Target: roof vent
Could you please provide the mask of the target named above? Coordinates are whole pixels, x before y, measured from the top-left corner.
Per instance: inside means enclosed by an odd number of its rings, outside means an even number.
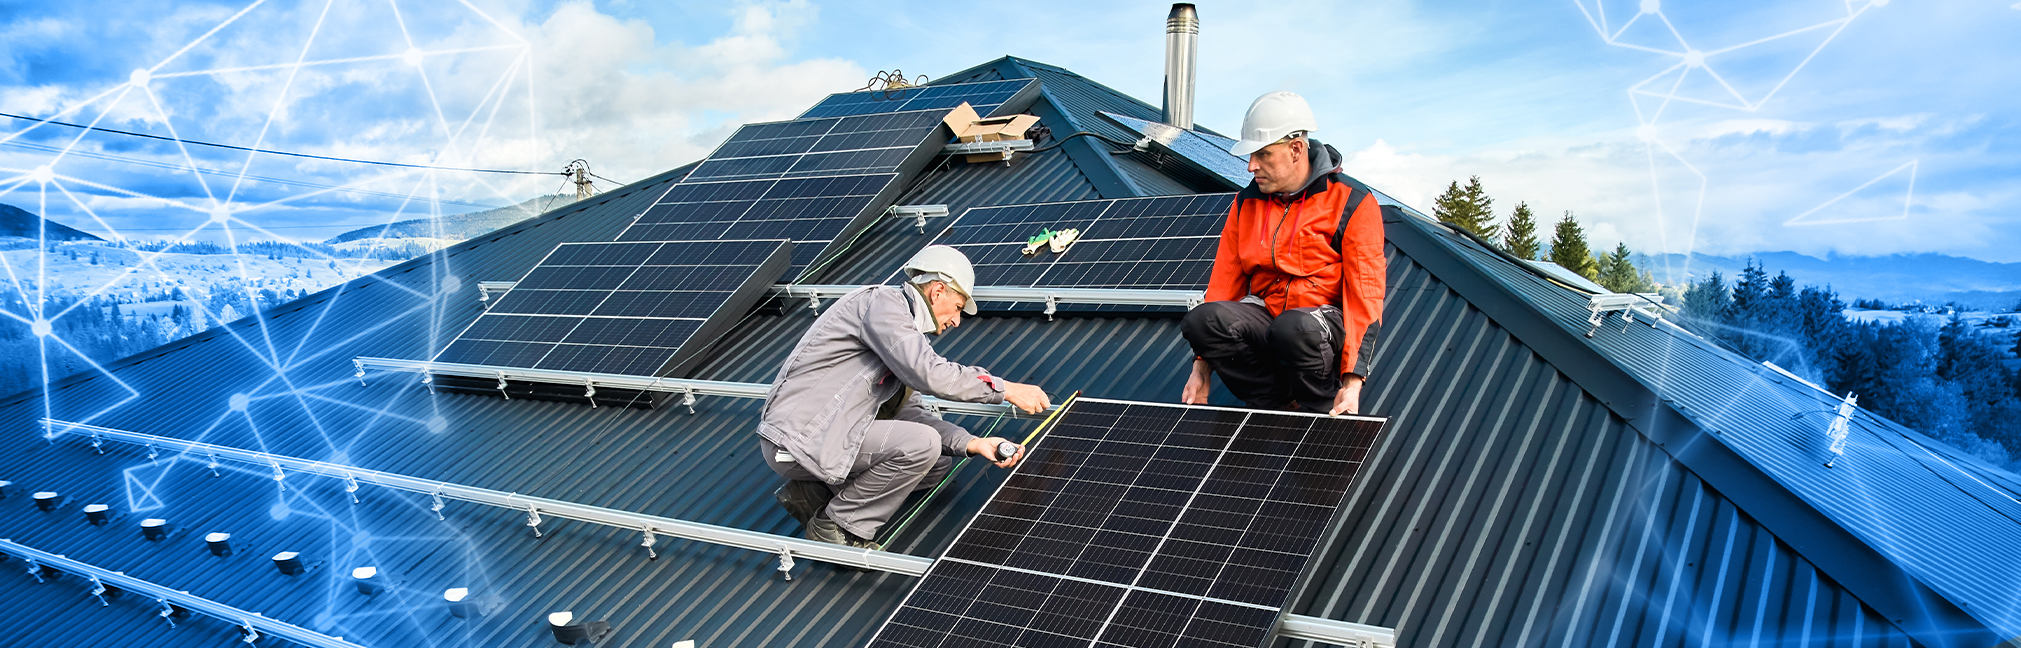
[[[1193,112],[1199,19],[1194,5],[1190,3],[1177,3],[1172,6],[1166,26],[1164,122],[1172,126],[1190,130],[1194,125]]]
[[[167,520],[158,518],[148,518],[143,520],[140,524],[144,539],[151,541],[159,541],[164,539],[168,536]]]
[[[290,551],[284,551],[273,555],[272,561],[277,569],[285,576],[295,576],[305,572],[305,566],[298,553]]]
[[[376,578],[379,573],[375,566],[357,567],[352,572],[352,578],[357,589],[361,594],[372,597],[383,590],[382,580]]]
[[[4,498],[6,495],[6,491],[8,487],[12,486],[13,482],[5,480],[0,480],[0,498]]]
[[[230,533],[215,532],[205,535],[205,542],[210,552],[216,557],[229,557],[233,552],[229,541],[231,537]]]
[[[496,596],[476,596],[467,588],[459,587],[446,589],[442,598],[447,602],[451,615],[460,618],[469,618],[475,616],[486,616],[504,603]]]
[[[50,512],[55,510],[61,506],[59,493],[49,491],[35,492],[32,497],[37,508],[42,511],[46,512]]]
[[[91,504],[85,506],[83,509],[87,522],[94,526],[103,526],[110,520],[110,511],[108,506],[104,504]]]
[[[558,642],[569,645],[595,644],[600,642],[611,633],[610,625],[605,621],[578,622],[571,611],[554,612],[548,616],[548,622],[555,638]]]

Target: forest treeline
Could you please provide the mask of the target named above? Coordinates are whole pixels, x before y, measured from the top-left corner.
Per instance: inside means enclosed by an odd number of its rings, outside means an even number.
[[[1854,321],[1845,316],[1846,304],[1829,286],[1798,286],[1793,278],[1751,262],[1730,282],[1719,273],[1685,286],[1658,286],[1651,273],[1636,266],[1629,246],[1619,242],[1611,252],[1593,252],[1574,213],[1568,209],[1552,227],[1549,241],[1540,241],[1536,216],[1527,204],[1518,203],[1503,222],[1477,176],[1463,184],[1455,181],[1434,202],[1436,218],[1467,230],[1520,259],[1554,262],[1615,292],[1660,292],[1679,310],[1679,325],[1751,359],[1774,363],[1840,395],[1857,394],[1861,407],[1999,465],[2012,468],[2021,452],[2021,375],[2004,359],[2021,353],[2021,336],[2010,342],[2002,335],[2017,326],[2016,316],[1994,317],[1982,328],[1949,307],[1949,317],[1910,315],[1898,322]],[[1888,311],[1894,307],[1874,300],[1855,300],[1860,308]]]

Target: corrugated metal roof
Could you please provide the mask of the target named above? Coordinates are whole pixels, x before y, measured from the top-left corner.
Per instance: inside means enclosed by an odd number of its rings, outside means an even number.
[[[1834,478],[1905,490],[1866,501],[1934,507],[1928,514],[1976,533],[1998,531],[1986,504],[1932,489],[1967,487],[1867,428],[1848,457],[1823,478],[1795,442],[1816,431],[1775,422],[1817,400],[1737,366],[1687,336],[1615,322],[1588,347],[1573,345],[1586,314],[1577,297],[1535,285],[1491,256],[1411,219],[1391,222],[1390,291],[1367,408],[1393,423],[1350,501],[1350,525],[1322,557],[1312,594],[1293,611],[1398,628],[1403,645],[1717,645],[1747,643],[1894,645],[1909,643],[1902,619],[1881,616],[1870,599],[1899,603],[1844,569],[1868,565],[1856,551],[1816,542],[1842,523],[1947,594],[1971,584],[1947,572],[1975,566],[1987,593],[2004,565],[1972,562],[1994,550],[1989,537],[1939,538],[1948,527],[1844,510],[1856,497],[1795,511],[1752,491],[1861,494]],[[0,535],[371,645],[551,645],[540,617],[563,608],[616,625],[612,646],[662,646],[691,637],[704,646],[860,645],[913,583],[910,578],[801,565],[790,583],[776,578],[771,556],[661,538],[659,561],[646,561],[636,532],[552,520],[534,540],[519,513],[452,503],[437,521],[426,497],[369,490],[352,506],[336,481],[290,477],[285,493],[258,467],[229,469],[214,479],[199,459],[152,463],[130,448],[99,456],[78,440],[43,442],[32,424],[46,405],[32,394],[1,401],[0,478],[17,482],[0,506]],[[677,171],[112,366],[111,373],[65,381],[46,403],[54,417],[353,464],[380,470],[770,533],[798,530],[767,496],[779,479],[750,455],[756,402],[706,398],[694,414],[427,393],[408,376],[375,376],[360,387],[348,360],[355,355],[423,358],[479,312],[475,282],[514,279],[559,241],[609,238],[660,193]],[[1056,321],[1020,316],[977,317],[935,343],[946,355],[1021,380],[1113,398],[1167,401],[1179,391],[1189,353],[1171,316],[1066,316]],[[100,608],[73,579],[39,586],[20,569],[2,569],[0,643],[216,645],[235,637],[225,624],[203,621],[170,631],[141,600]],[[956,165],[924,174],[902,203],[961,206],[1094,198],[1095,189],[1069,156],[1037,154],[1014,166]],[[697,378],[767,382],[814,314],[795,307],[756,311],[710,349]],[[892,548],[935,556],[1003,475],[974,467]],[[875,224],[822,281],[879,281],[922,241],[906,221]],[[1619,383],[1646,382],[1748,461],[1717,465],[1632,400]],[[177,540],[148,544],[132,528],[140,513],[103,528],[85,525],[76,507],[97,500],[185,526]],[[452,619],[435,601],[444,587],[475,585],[505,596],[506,608],[486,619]],[[1130,103],[1065,71],[1041,72],[1050,93],[1126,113]],[[366,600],[340,576],[369,560],[400,581],[394,591]],[[264,561],[279,549],[301,550],[324,570],[287,580]],[[53,489],[79,498],[69,509],[44,515],[17,493]],[[204,554],[199,536],[211,529],[233,532],[241,554],[220,560]],[[1630,368],[1618,381],[1601,374],[1618,364]]]

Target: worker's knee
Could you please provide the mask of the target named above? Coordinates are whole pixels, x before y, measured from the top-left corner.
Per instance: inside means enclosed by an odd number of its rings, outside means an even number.
[[[932,467],[933,463],[939,456],[939,434],[929,425],[908,421],[885,420],[873,423],[882,431],[882,446],[876,453],[880,463],[886,463],[915,472],[924,472]]]
[[[1339,310],[1328,307],[1289,309],[1272,321],[1269,332],[1272,351],[1282,366],[1299,371],[1313,371],[1335,367],[1339,361],[1341,329]]]
[[[1248,336],[1249,330],[1268,320],[1267,310],[1259,318],[1256,312],[1262,309],[1253,305],[1229,301],[1205,302],[1187,312],[1181,323],[1181,332],[1195,350],[1196,355],[1207,356],[1216,355],[1210,351],[1233,344],[1238,344]]]

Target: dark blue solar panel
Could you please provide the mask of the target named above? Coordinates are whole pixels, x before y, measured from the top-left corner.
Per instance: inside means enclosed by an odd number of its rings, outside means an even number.
[[[1341,522],[1338,508],[1385,423],[1380,420],[1080,399],[1064,413],[871,641],[871,646],[1266,646],[1319,540]]]
[[[873,199],[895,182],[898,174],[875,174],[691,183],[676,184],[617,238],[621,241],[726,240],[790,237],[795,244],[790,267],[784,278],[791,279],[821,256],[826,246],[875,208]]]
[[[761,276],[767,263],[779,269],[786,240],[737,240],[564,243],[556,248],[436,357],[435,361],[545,369],[658,376],[711,320],[742,315],[722,312],[735,294],[756,282],[769,283],[775,276]]]
[[[1237,186],[1247,186],[1254,178],[1248,171],[1246,159],[1233,155],[1231,151],[1236,140],[1197,131],[1176,128],[1166,124],[1139,119],[1113,113],[1101,113],[1123,126],[1153,141],[1205,171],[1219,175]]]
[[[999,286],[1204,290],[1219,241],[1219,235],[1235,194],[1205,194],[1197,195],[972,208],[950,223],[933,241],[961,249],[976,266],[978,285]],[[1060,254],[1044,248],[1029,256],[1022,253],[1029,239],[1043,231],[1069,229],[1080,229],[1080,239]]]
[[[997,107],[1009,101],[1037,82],[1032,79],[1008,80],[918,87],[889,91],[869,91],[831,95],[801,115],[801,119],[836,117],[919,110],[952,108],[965,102],[971,105],[979,115],[989,116]]]
[[[745,125],[686,177],[687,181],[753,179],[800,175],[821,175],[896,171],[906,159],[929,143],[946,114],[946,110],[926,110],[909,112]]]

